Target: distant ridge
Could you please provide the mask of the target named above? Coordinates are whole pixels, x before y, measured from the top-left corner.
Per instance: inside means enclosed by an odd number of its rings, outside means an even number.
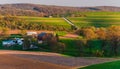
[[[59,6],[46,5],[34,4],[25,4],[19,3],[21,4],[4,4],[2,5],[1,3],[0,8],[0,14],[3,15],[9,14],[14,15],[22,15],[27,16],[25,15],[30,16],[45,16],[56,15],[60,15],[65,14],[69,12],[69,13],[82,12],[91,12],[98,11],[96,12],[100,11],[113,12],[120,12],[120,7],[108,6],[104,6],[90,7],[73,7]]]

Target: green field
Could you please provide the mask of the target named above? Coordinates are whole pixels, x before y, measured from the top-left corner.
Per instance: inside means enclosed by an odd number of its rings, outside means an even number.
[[[95,26],[96,27],[107,27],[113,25],[120,25],[120,13],[118,12],[82,12],[77,14],[83,14],[87,16],[83,17],[68,17],[68,19],[72,21],[76,26],[81,27]],[[59,18],[55,17],[51,18],[47,17],[32,17],[24,16],[20,16],[18,17],[22,18],[31,23],[34,23],[47,25],[53,27],[59,28],[63,28],[69,30],[71,30],[71,26],[64,20],[60,17]]]
[[[107,27],[113,25],[120,25],[120,12],[82,12],[80,13],[75,13],[77,14],[81,14],[82,15],[83,14],[87,16],[83,17],[71,17],[73,18],[69,17],[68,19],[70,19],[73,23],[79,27],[93,26],[98,27]]]
[[[71,17],[69,18],[76,26],[81,27],[93,26],[98,27],[107,27],[113,25],[120,25],[120,15],[89,15],[91,16],[83,17],[72,17],[74,18]],[[44,24],[51,26],[54,26],[60,28],[58,27],[63,27],[70,30],[71,28],[71,26],[61,18],[50,18],[36,17],[21,17],[23,18],[29,22],[31,23]]]
[[[73,23],[79,27],[93,26],[98,27],[107,27],[113,25],[120,25],[120,15],[89,15],[91,16],[84,17],[70,18],[69,18]]]
[[[120,69],[120,61],[114,61],[112,62],[111,62],[100,64],[93,65],[82,68],[79,69]]]
[[[110,16],[113,15],[120,15],[120,12],[105,12],[101,11],[103,12],[83,12],[73,13],[76,14],[84,14],[88,16],[93,16],[98,15],[102,16],[101,15],[105,16],[104,15]]]
[[[69,30],[71,29],[71,27],[66,21],[61,18],[55,18],[41,17],[30,17],[24,16],[20,16],[20,18],[22,18],[31,23],[35,23],[45,25],[52,26],[50,27],[54,26],[52,27],[63,28]]]

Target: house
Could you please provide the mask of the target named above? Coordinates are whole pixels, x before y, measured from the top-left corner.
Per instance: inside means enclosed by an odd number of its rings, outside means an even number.
[[[16,38],[14,39],[6,40],[2,41],[2,45],[5,46],[9,47],[15,45],[22,45],[23,43],[23,39],[21,38]]]
[[[37,32],[27,32],[27,35],[30,36],[37,35]]]
[[[15,45],[15,41],[11,40],[4,40],[6,41],[2,41],[2,45],[5,46],[9,47],[13,45]]]
[[[37,40],[38,38],[38,43],[44,43],[42,42],[46,40],[47,39],[48,39],[54,35],[51,33],[47,33],[43,32],[39,34],[38,33]]]
[[[49,16],[49,18],[52,18],[52,16]]]
[[[37,40],[38,38],[38,43],[42,43],[44,39],[45,36],[46,38],[47,33],[43,32],[39,34],[38,33]]]

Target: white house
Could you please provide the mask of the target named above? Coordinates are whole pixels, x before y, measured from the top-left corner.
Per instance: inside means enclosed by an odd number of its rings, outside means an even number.
[[[16,45],[22,45],[23,43],[23,39],[21,38],[16,38],[14,39],[2,41],[2,45],[5,46],[10,46],[18,44]]]
[[[37,35],[37,32],[27,32],[27,35],[32,36],[33,35]]]

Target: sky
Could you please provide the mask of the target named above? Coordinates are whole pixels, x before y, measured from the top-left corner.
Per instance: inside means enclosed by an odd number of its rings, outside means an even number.
[[[48,5],[52,5],[65,6],[69,6],[78,7],[82,7],[95,6],[116,6],[120,7],[120,0],[0,0],[0,4],[7,4],[20,3],[30,3],[37,4]]]

